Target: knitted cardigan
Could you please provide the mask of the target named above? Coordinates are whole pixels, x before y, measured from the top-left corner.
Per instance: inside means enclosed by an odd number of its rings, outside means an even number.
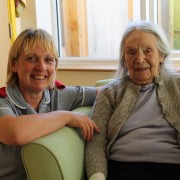
[[[140,86],[133,84],[129,77],[122,79],[117,79],[112,82],[108,84],[100,91],[98,95],[95,103],[92,109],[91,117],[95,122],[100,129],[100,133],[95,135],[92,141],[87,143],[86,148],[85,157],[87,174],[88,178],[94,174],[98,172],[103,173],[107,178],[107,163],[109,155],[109,150],[112,144],[116,138],[123,125],[131,114],[139,94]],[[171,72],[164,69],[159,76],[155,78],[155,83],[157,86],[157,95],[158,101],[162,109],[163,115],[166,120],[177,130],[178,134],[178,142],[180,145],[180,75]]]

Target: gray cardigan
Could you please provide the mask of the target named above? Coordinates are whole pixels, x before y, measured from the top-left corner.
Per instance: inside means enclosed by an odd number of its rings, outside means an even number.
[[[107,162],[109,155],[109,150],[112,144],[116,138],[123,125],[126,121],[130,115],[132,111],[138,97],[140,89],[140,86],[134,85],[128,77],[124,79],[118,79],[106,85],[99,93],[95,103],[92,110],[92,118],[100,129],[100,133],[95,135],[94,139],[91,142],[87,143],[86,149],[86,153],[85,157],[87,174],[88,178],[95,173],[100,172],[104,174],[107,178]],[[178,141],[180,145],[180,75],[164,71],[159,76],[155,78],[155,82],[157,86],[157,93],[158,101],[162,109],[164,118],[178,131]]]

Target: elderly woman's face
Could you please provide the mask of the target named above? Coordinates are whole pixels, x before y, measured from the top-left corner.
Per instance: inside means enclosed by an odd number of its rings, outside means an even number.
[[[38,45],[36,45],[34,49],[29,54],[25,54],[25,53],[26,52],[22,51],[17,61],[16,60],[12,68],[13,72],[17,73],[19,81],[19,87],[21,91],[21,92],[28,93],[42,93],[44,89],[49,87],[52,83],[55,77],[56,67],[56,62],[53,54],[49,53],[43,49]]]
[[[159,66],[161,62],[163,62],[164,57],[160,54],[157,48],[157,45],[155,36],[149,33],[140,31],[139,30],[135,30],[126,38],[124,46],[125,48],[124,59],[125,57],[125,65],[127,66],[130,76],[131,80],[136,84],[139,85],[143,85],[151,83],[154,81],[154,77],[158,75],[159,73]]]

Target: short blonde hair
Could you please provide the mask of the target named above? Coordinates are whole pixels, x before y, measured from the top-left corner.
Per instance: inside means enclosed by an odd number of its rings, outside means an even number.
[[[58,52],[54,43],[53,40],[52,36],[46,31],[42,29],[27,29],[22,32],[21,32],[12,45],[9,52],[8,62],[7,69],[7,79],[6,84],[9,85],[14,85],[18,83],[18,77],[16,73],[12,72],[11,68],[14,62],[17,61],[20,55],[23,51],[27,54],[31,52],[37,44],[41,47],[48,52],[52,53],[54,55],[56,63],[56,68],[57,70],[58,58]],[[54,84],[54,82],[52,82],[52,87]],[[55,78],[54,76],[54,80],[55,82]]]

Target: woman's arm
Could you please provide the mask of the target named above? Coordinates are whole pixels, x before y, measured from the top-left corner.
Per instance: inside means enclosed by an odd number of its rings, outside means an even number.
[[[23,115],[19,116],[5,115],[1,117],[0,118],[0,142],[10,145],[23,145],[35,139],[53,132],[65,126],[66,125],[72,127],[81,128],[81,129],[83,133],[84,139],[88,140],[88,141],[92,139],[94,132],[99,132],[99,130],[93,121],[83,114],[66,111],[56,111],[52,112],[39,114]]]
[[[114,96],[113,92],[108,89],[103,89],[105,90],[100,91],[98,95],[95,103],[92,110],[92,118],[100,130],[100,133],[96,134],[95,135],[92,141],[88,142],[86,145],[85,157],[86,169],[88,178],[89,178],[94,174],[98,173],[102,173],[106,178],[107,172],[107,156],[106,152],[108,141],[107,131],[108,129],[108,122],[114,110],[113,105],[114,107]]]

